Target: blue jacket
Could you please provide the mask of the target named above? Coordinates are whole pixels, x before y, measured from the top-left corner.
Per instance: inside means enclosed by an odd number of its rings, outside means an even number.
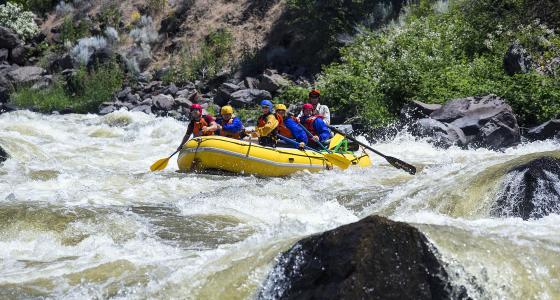
[[[331,137],[331,132],[324,121],[319,117],[317,117],[313,122],[313,128],[315,132],[319,138],[320,142],[323,142],[330,139]],[[306,122],[306,120],[310,117],[303,116],[301,119],[301,123],[305,126]],[[313,133],[313,130],[312,130],[307,129],[312,133]]]
[[[308,142],[308,140],[306,132],[301,128],[297,122],[290,117],[286,117],[285,121],[284,119],[284,124],[288,129],[297,142],[304,142],[306,145]]]
[[[233,117],[231,124],[223,124],[225,119],[221,118],[217,119],[216,122],[221,126],[223,131],[233,134],[238,133],[243,129],[243,125],[241,121],[238,117]]]

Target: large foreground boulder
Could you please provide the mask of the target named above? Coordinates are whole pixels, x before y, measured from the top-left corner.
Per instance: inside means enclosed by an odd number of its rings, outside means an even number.
[[[439,109],[430,114],[430,117],[444,123],[449,123],[461,129],[464,133],[467,139],[467,144],[477,147],[483,147],[493,149],[499,149],[515,145],[520,142],[520,132],[515,115],[514,115],[511,107],[502,99],[494,94],[480,97],[471,97],[451,100],[446,103]]]
[[[538,126],[531,128],[527,131],[527,138],[533,141],[537,140],[556,139],[560,139],[560,119],[553,119],[542,124]]]
[[[553,213],[560,214],[560,159],[549,157],[543,157],[531,161],[527,163],[514,168],[507,173],[504,178],[501,191],[498,193],[498,197],[491,210],[491,215],[502,217],[520,217],[526,220],[540,218]]]
[[[370,216],[358,222],[300,240],[289,250],[281,255],[258,295],[258,299],[456,299],[465,297],[464,289],[455,289],[448,280],[448,275],[432,251],[432,247],[424,235],[415,228],[404,223],[394,222],[380,216]]]

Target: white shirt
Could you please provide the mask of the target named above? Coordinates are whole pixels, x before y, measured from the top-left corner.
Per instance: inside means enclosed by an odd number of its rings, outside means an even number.
[[[318,114],[322,116],[323,117],[323,121],[328,125],[330,125],[330,111],[327,105],[322,105],[318,103],[315,108],[314,114]],[[298,116],[298,118],[301,118],[303,116],[303,112],[301,111]]]

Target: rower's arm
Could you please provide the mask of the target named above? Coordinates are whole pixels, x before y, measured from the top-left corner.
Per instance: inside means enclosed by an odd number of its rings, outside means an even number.
[[[279,124],[277,119],[272,114],[267,117],[267,121],[265,125],[262,127],[260,127],[256,128],[256,130],[260,136],[268,136],[273,130],[277,128],[278,124]]]

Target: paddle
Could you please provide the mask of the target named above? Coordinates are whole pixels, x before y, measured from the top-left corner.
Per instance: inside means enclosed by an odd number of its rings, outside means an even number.
[[[154,171],[161,171],[165,169],[168,164],[168,162],[172,156],[173,156],[178,152],[181,150],[179,149],[169,156],[170,157],[160,159],[154,163],[150,166],[150,170],[153,172]]]
[[[393,166],[398,169],[401,169],[407,172],[413,176],[416,172],[416,167],[401,160],[397,159],[397,158],[385,155],[379,152],[367,145],[361,142],[360,142],[353,137],[346,134],[342,132],[333,126],[327,125],[330,129],[336,133],[343,135],[348,139],[355,142],[369,150],[379,155],[385,159]]]
[[[349,160],[342,156],[337,155],[332,153],[328,153],[326,154],[307,146],[304,147],[304,148],[318,153],[322,155],[332,164],[344,170],[348,168],[351,164]],[[296,147],[299,147],[299,143],[296,141],[283,136],[279,134],[276,135],[282,140]]]
[[[329,157],[330,158],[332,163],[334,164],[334,160],[338,162],[337,166],[340,165],[346,165],[346,168],[343,169],[346,169],[350,164],[351,166],[351,161],[345,158],[343,155],[335,154],[324,146],[320,141],[316,141],[321,147],[323,150],[327,151],[328,154],[324,154],[325,157]],[[300,123],[297,124],[308,134],[311,139],[313,139],[313,135],[307,130],[307,128]]]

